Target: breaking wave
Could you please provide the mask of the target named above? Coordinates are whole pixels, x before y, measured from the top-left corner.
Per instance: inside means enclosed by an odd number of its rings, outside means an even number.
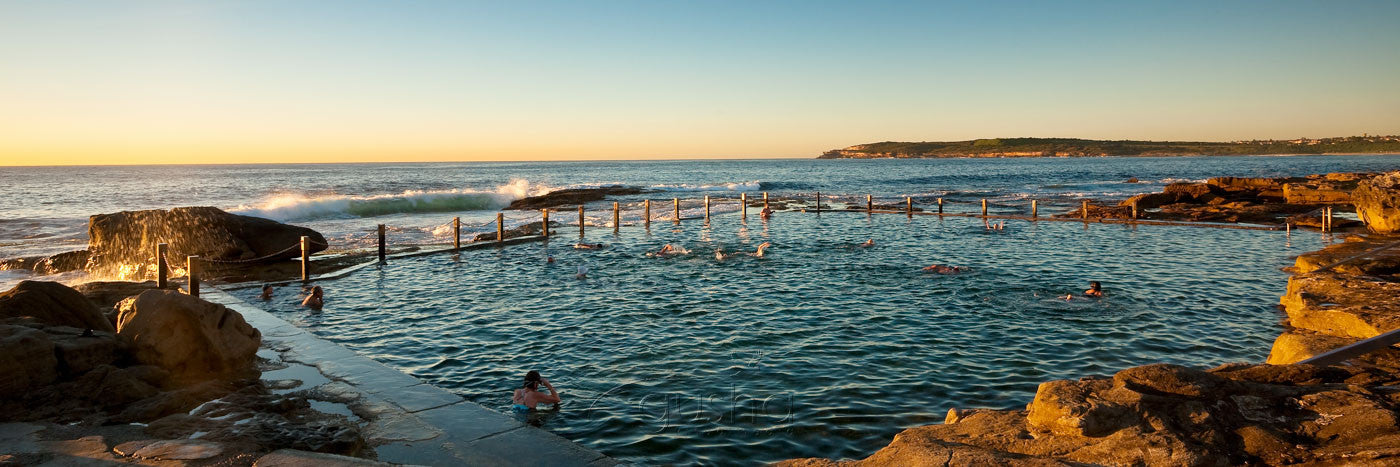
[[[465,189],[443,190],[408,190],[401,193],[361,196],[340,195],[336,194],[314,196],[297,193],[284,193],[271,196],[254,205],[241,205],[230,212],[282,221],[336,218],[363,218],[395,214],[492,210],[502,209],[516,199],[548,193],[556,188],[532,184],[525,180],[518,179],[497,187],[494,191]]]

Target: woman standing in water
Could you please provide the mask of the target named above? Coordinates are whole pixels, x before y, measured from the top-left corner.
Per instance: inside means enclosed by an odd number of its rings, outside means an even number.
[[[543,378],[538,371],[532,370],[525,375],[523,386],[515,390],[512,400],[513,404],[512,409],[518,411],[526,412],[535,409],[538,404],[557,404],[561,402],[560,394],[547,379]],[[538,386],[542,384],[547,388],[550,393],[545,393],[538,390]]]

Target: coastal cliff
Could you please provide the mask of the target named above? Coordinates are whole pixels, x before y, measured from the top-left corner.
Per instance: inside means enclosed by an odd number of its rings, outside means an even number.
[[[991,158],[1010,157],[1090,157],[1113,156],[1189,156],[1214,155],[1303,154],[1400,154],[1400,136],[1352,136],[1331,138],[1284,140],[1263,140],[1224,142],[1173,142],[1169,141],[1101,140],[1066,138],[999,138],[944,142],[886,142],[862,144],[828,151],[817,157],[821,159],[860,158],[946,158],[969,157]]]
[[[1024,410],[951,409],[943,424],[909,428],[897,435],[891,443],[863,460],[795,459],[778,464],[789,466],[872,465],[1071,465],[1082,463],[1109,465],[1170,465],[1303,464],[1394,465],[1400,461],[1400,350],[1390,347],[1350,360],[1347,365],[1321,366],[1296,362],[1400,327],[1400,254],[1397,233],[1394,179],[1399,171],[1359,183],[1366,188],[1352,194],[1358,210],[1373,213],[1366,218],[1370,236],[1348,236],[1345,242],[1298,257],[1281,302],[1288,319],[1265,364],[1228,363],[1207,371],[1160,363],[1125,369],[1113,375],[1044,382]]]

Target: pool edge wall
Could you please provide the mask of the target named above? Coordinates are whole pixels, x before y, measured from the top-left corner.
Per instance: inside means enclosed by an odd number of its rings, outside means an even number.
[[[284,361],[304,364],[315,368],[334,384],[338,393],[369,404],[378,412],[363,428],[366,440],[382,462],[423,465],[498,465],[601,466],[619,464],[616,460],[547,431],[524,424],[510,416],[494,411],[321,338],[215,287],[209,287],[200,297],[239,312],[247,322],[263,334],[262,347],[279,353]]]

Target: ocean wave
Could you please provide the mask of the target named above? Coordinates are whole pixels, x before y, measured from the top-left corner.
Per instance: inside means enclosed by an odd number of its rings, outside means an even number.
[[[494,191],[465,189],[443,190],[407,190],[401,193],[361,196],[340,195],[336,194],[315,196],[298,193],[284,193],[271,196],[254,205],[241,205],[230,212],[282,221],[339,218],[363,218],[395,214],[492,210],[502,209],[515,199],[545,194],[557,188],[531,184],[525,180],[518,179],[497,187]]]
[[[649,190],[668,192],[691,192],[714,191],[729,191],[734,192],[745,191],[758,191],[763,189],[761,181],[752,181],[748,182],[735,182],[720,184],[701,185],[687,184],[666,184],[652,185],[645,188]]]

